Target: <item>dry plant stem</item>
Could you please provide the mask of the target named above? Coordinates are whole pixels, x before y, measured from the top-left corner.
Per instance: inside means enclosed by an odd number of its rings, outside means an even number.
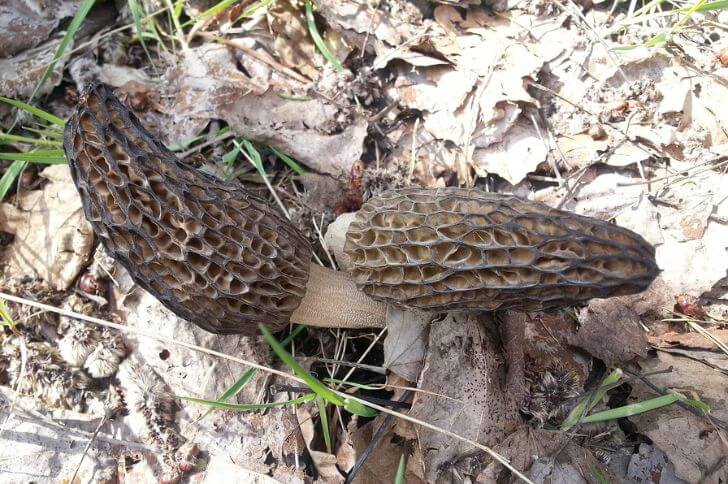
[[[299,306],[291,315],[291,322],[299,324],[322,327],[345,328],[357,329],[362,328],[379,328],[384,327],[386,318],[386,303],[373,300],[357,289],[353,280],[345,273],[329,269],[315,264],[311,264],[306,292]]]
[[[16,303],[38,308],[68,317],[125,332],[143,336],[177,346],[229,360],[291,380],[304,384],[306,383],[296,376],[240,358],[207,348],[169,338],[163,337],[153,332],[125,326],[101,319],[47,305],[9,294],[0,291],[0,298]],[[391,415],[469,444],[485,452],[508,469],[515,475],[525,482],[533,484],[525,475],[513,467],[507,459],[490,448],[472,440],[461,436],[453,432],[405,414],[363,400],[355,396],[336,390],[331,390],[340,397],[355,401],[386,414]]]

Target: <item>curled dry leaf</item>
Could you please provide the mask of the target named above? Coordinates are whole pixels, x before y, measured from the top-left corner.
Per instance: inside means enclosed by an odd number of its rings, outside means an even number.
[[[56,27],[63,16],[68,14],[69,7],[75,9],[81,0],[73,0],[60,2],[60,11],[42,8],[42,2],[15,0],[9,0],[0,5],[0,53],[0,57],[9,57],[36,46],[46,39]]]
[[[222,108],[249,94],[262,94],[265,90],[250,81],[250,78],[236,68],[236,62],[229,46],[216,44],[206,44],[186,51],[181,62],[167,74],[171,91],[174,95],[174,101],[170,109],[180,116],[188,116],[208,118],[219,117]]]
[[[35,85],[52,59],[57,47],[57,43],[50,43],[37,49],[23,51],[10,58],[0,58],[0,95],[16,99],[27,99],[33,91]],[[56,65],[43,87],[39,90],[38,95],[49,93],[61,80],[61,73],[67,56],[63,56]],[[74,42],[70,42],[66,51],[71,51]]]
[[[93,242],[93,233],[81,210],[81,204],[66,165],[53,165],[43,170],[39,175],[50,181],[42,190],[37,190],[21,193],[17,207],[10,203],[0,203],[0,228],[15,234],[15,241],[0,255],[7,264],[7,274],[12,277],[36,276],[48,281],[55,289],[62,290],[67,289],[76,278],[84,264],[88,262]]]

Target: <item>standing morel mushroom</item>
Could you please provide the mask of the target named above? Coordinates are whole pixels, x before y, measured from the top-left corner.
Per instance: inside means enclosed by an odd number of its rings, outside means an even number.
[[[353,281],[347,274],[310,265],[311,247],[295,227],[268,204],[237,185],[229,185],[186,166],[141,127],[137,119],[102,85],[93,83],[81,97],[78,108],[67,124],[64,146],[87,217],[109,253],[128,269],[134,280],[180,316],[212,332],[254,334],[258,322],[277,329],[289,321],[320,326],[375,327],[384,325],[387,303],[436,311],[509,309],[522,311],[571,305],[592,298],[634,293],[644,290],[657,274],[653,248],[640,235],[608,223],[570,213],[508,195],[484,193],[475,189],[405,189],[386,192],[366,203],[348,230],[345,251],[351,257]]]

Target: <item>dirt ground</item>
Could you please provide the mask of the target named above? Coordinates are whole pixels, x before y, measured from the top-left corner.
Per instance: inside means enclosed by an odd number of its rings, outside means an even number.
[[[728,483],[728,5],[722,1],[517,0],[303,0],[3,0],[0,4],[0,298],[0,340],[0,482],[349,482]],[[311,387],[276,357],[263,337],[212,334],[178,317],[144,289],[105,250],[84,215],[82,201],[64,158],[61,130],[91,80],[106,83],[147,129],[185,164],[256,193],[284,211],[313,247],[315,263],[341,270],[347,265],[339,248],[349,215],[386,190],[414,186],[433,188],[462,186],[510,194],[613,223],[638,233],[655,248],[659,275],[646,291],[548,311],[432,314],[389,307],[385,329],[303,328],[286,347],[303,367],[331,387],[375,405],[382,411],[372,417],[312,396]],[[221,408],[182,397],[246,404],[281,403],[307,395],[299,404],[257,409]],[[503,327],[525,328],[525,340],[515,353]],[[508,377],[523,369],[518,387]],[[27,102],[31,113],[11,101]],[[275,336],[286,339],[293,326]]]

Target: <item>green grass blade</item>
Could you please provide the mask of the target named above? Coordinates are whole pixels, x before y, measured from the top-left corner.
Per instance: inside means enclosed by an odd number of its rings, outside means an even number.
[[[250,369],[218,398],[218,401],[226,401],[239,393],[247,384],[253,376],[257,373],[257,369]],[[302,325],[297,325],[293,330],[281,343],[282,346],[287,346],[298,334],[306,328]]]
[[[191,137],[183,140],[171,143],[165,146],[171,151],[179,151],[183,150],[187,148],[192,144],[208,137],[205,135],[199,135],[197,136]]]
[[[174,5],[173,12],[174,18],[179,19],[182,13],[183,8],[184,4],[184,0],[177,0]]]
[[[363,404],[356,400],[345,398],[343,407],[348,411],[353,414],[363,417],[373,417],[378,415],[378,411],[367,406]]]
[[[300,96],[278,93],[277,96],[283,99],[287,100],[300,102],[304,101],[308,101],[312,100],[312,98],[307,96]]]
[[[315,23],[315,19],[313,13],[313,5],[311,0],[306,0],[305,2],[306,18],[308,29],[314,44],[321,53],[334,68],[338,72],[343,72],[344,69],[337,59],[327,47],[323,39],[319,33]]]
[[[276,156],[282,160],[286,165],[299,175],[303,175],[305,172],[301,166],[297,164],[294,160],[284,153],[278,150],[274,147],[270,145],[270,148]]]
[[[718,1],[712,2],[700,5],[695,8],[695,12],[702,12],[706,11],[724,9],[728,9],[728,0],[722,0]],[[690,9],[690,7],[685,8],[680,10]]]
[[[224,173],[226,181],[229,181],[232,175],[234,163],[237,157],[241,150],[239,143],[234,143],[234,147],[229,151],[222,156],[222,161],[225,168]]]
[[[10,314],[9,309],[6,302],[3,298],[0,298],[0,326],[6,326],[14,329],[16,324]]]
[[[54,150],[41,150],[25,153],[0,153],[0,159],[3,159],[15,161],[23,161],[32,163],[53,164],[62,164],[66,163],[65,155],[63,149],[58,149]]]
[[[7,168],[0,181],[0,201],[4,200],[11,188],[13,183],[27,165],[26,161],[15,161]]]
[[[257,4],[250,7],[245,10],[237,17],[233,23],[239,21],[244,18],[251,17],[257,12],[262,9],[266,8],[275,2],[277,0],[262,0]]]
[[[142,47],[146,54],[149,61],[153,63],[151,56],[146,43],[144,39],[144,33],[141,22],[143,13],[142,8],[138,1],[139,0],[128,0],[127,2],[133,19],[134,29],[138,38],[139,38]]]
[[[43,110],[20,101],[0,96],[0,101],[1,101],[19,108],[51,123],[64,128],[66,122],[62,119]]]
[[[682,401],[685,403],[692,406],[701,411],[706,415],[710,414],[711,410],[709,406],[703,402],[696,400],[688,398],[684,398],[686,399]]]
[[[43,129],[34,128],[30,127],[24,127],[25,130],[38,134],[38,135],[47,137],[59,142],[62,144],[63,142],[63,131],[56,128],[54,124],[52,127]]]
[[[95,5],[95,0],[84,0],[69,25],[66,33],[60,43],[51,61],[44,71],[35,87],[28,101],[30,103],[35,97],[37,93],[44,84],[63,55],[70,42],[82,24],[91,8]]]
[[[610,484],[610,482],[604,475],[598,467],[594,465],[590,465],[590,472],[592,476],[599,484]]]
[[[55,140],[50,140],[39,138],[35,138],[4,133],[0,131],[0,144],[6,144],[16,142],[26,143],[28,144],[40,146],[49,146],[60,147],[62,146],[62,142]]]
[[[211,134],[204,134],[195,136],[171,143],[166,147],[171,151],[179,151],[183,150],[187,148],[191,145],[199,141],[212,139],[222,135],[230,131],[230,127],[226,126],[218,130]]]
[[[311,389],[328,403],[343,407],[344,402],[342,399],[302,367],[283,347],[263,324],[259,324],[259,328],[265,339],[279,358],[288,366],[292,369],[297,376],[304,380]]]
[[[600,402],[608,390],[614,387],[619,381],[623,374],[621,369],[616,369],[604,378],[597,389],[590,398],[586,398],[581,401],[574,407],[565,420],[561,424],[560,429],[566,431],[581,421],[582,418]]]
[[[401,455],[395,477],[394,484],[404,484],[405,482],[406,462],[405,458],[405,454],[401,454]]]
[[[282,402],[275,402],[259,404],[234,404],[217,401],[184,396],[172,395],[174,398],[212,407],[219,409],[241,411],[258,410],[270,408],[294,405],[306,403],[315,399],[316,395],[315,393],[309,393],[296,398]]]
[[[583,419],[583,423],[591,423],[628,417],[656,409],[673,403],[677,401],[684,401],[685,397],[682,394],[673,393],[648,400],[596,413],[588,416]]]
[[[196,17],[182,24],[182,27],[185,27],[191,24],[195,23],[219,12],[239,2],[241,0],[223,0]]]
[[[386,387],[382,384],[374,385],[360,384],[360,383],[345,381],[340,379],[330,378],[325,378],[321,381],[331,384],[336,384],[345,385],[360,389],[367,390],[381,390]]]
[[[247,153],[250,157],[253,162],[254,166],[261,176],[265,177],[265,171],[263,165],[262,158],[259,152],[250,141],[246,139],[242,139],[241,143]],[[238,144],[234,142],[236,145]]]
[[[330,455],[332,452],[332,446],[327,412],[326,409],[326,404],[323,398],[319,396],[317,396],[316,400],[319,412],[323,435],[327,451]]]

